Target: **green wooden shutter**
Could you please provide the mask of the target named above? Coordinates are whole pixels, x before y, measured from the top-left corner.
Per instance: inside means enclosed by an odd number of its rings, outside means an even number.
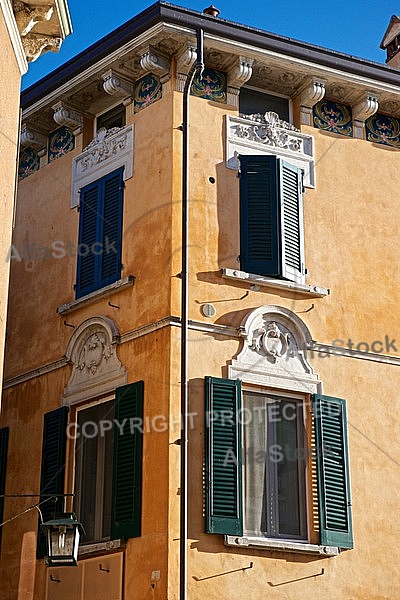
[[[257,156],[248,156],[242,155],[240,159],[241,168],[240,183],[240,247],[241,269],[247,272],[262,275],[277,277],[281,275],[278,197],[278,165],[276,156],[261,155]]]
[[[115,415],[115,420],[119,423],[120,427],[114,426],[113,496],[112,501],[111,539],[115,539],[137,537],[141,534],[141,502],[143,422],[143,380],[135,383],[117,388],[116,392]],[[121,426],[126,418],[125,424],[122,431]]]
[[[227,380],[210,377],[206,377],[205,381],[206,419],[206,454],[205,458],[206,466],[206,532],[211,533],[238,535],[243,535],[242,471],[240,411],[241,405],[241,385],[239,380]]]
[[[353,548],[351,508],[350,493],[347,430],[346,403],[341,399],[327,396],[315,395],[313,401],[315,421],[317,452],[320,534],[320,544],[347,548]]]
[[[304,246],[303,223],[302,190],[302,171],[296,167],[284,161],[279,160],[280,180],[281,218],[281,242],[282,256],[281,260],[282,270],[282,277],[299,283],[303,283],[304,271]]]
[[[266,276],[283,278],[300,283],[304,282],[304,247],[302,193],[302,173],[300,169],[272,155],[240,156],[241,171],[240,182],[240,245],[241,269],[247,272]]]
[[[65,465],[66,455],[66,430],[68,419],[68,407],[63,407],[44,414],[44,421],[41,470],[40,495],[40,507],[44,521],[51,519],[54,513],[64,512],[64,497],[58,497],[55,501],[49,498],[48,494],[64,494],[64,488]],[[37,558],[42,558],[47,554],[46,539],[40,528],[40,518],[39,520],[37,554]]]
[[[4,498],[6,483],[6,475],[7,459],[8,447],[9,427],[4,428],[0,429],[0,523],[4,522],[3,521],[4,509]],[[1,546],[1,540],[2,532],[3,528],[0,526],[0,548]]]

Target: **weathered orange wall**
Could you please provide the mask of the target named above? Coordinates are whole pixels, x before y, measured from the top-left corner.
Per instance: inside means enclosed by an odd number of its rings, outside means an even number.
[[[233,283],[221,278],[220,268],[239,266],[239,185],[236,172],[226,169],[224,153],[224,115],[234,108],[191,97],[190,104],[190,319],[238,327],[248,311],[265,304],[278,304],[300,315],[316,341],[329,344],[338,338],[367,342],[400,338],[395,314],[400,294],[393,282],[397,274],[396,239],[400,218],[396,205],[399,153],[360,140],[348,139],[305,127],[302,131],[315,135],[317,187],[304,196],[307,283],[331,288],[331,296],[316,298],[287,291],[250,291],[245,283]],[[306,597],[381,600],[398,597],[400,586],[396,573],[397,524],[390,516],[398,513],[395,461],[399,420],[397,403],[398,366],[339,356],[308,357],[323,383],[324,393],[348,399],[348,408],[355,549],[330,558],[271,551],[225,548],[221,536],[203,534],[204,375],[220,376],[239,348],[238,340],[191,330],[189,338],[190,411],[196,413],[189,446],[189,598],[265,598],[302,600]],[[63,319],[76,326],[92,315],[106,315],[115,321],[122,334],[170,315],[180,315],[180,252],[181,144],[182,94],[175,92],[129,119],[135,123],[134,177],[126,182],[124,218],[123,275],[135,274],[135,286],[109,296],[119,309],[108,306],[108,297],[61,317],[54,312],[57,306],[73,299],[76,258],[66,258],[29,265],[13,261],[7,372],[8,379],[62,358],[72,332]],[[179,518],[179,426],[166,432],[147,431],[144,435],[143,536],[128,542],[125,557],[126,599],[178,598]],[[3,423],[23,423],[25,428],[14,428],[10,433],[8,493],[11,484],[19,491],[39,488],[42,414],[58,406],[71,369],[67,366],[6,390]],[[59,238],[77,243],[78,214],[69,208],[71,163],[73,152],[21,182],[15,245],[20,248],[26,238],[44,246]],[[118,346],[118,356],[128,372],[128,381],[145,380],[145,416],[180,416],[180,328],[166,327]],[[46,569],[26,552],[23,565],[18,562],[25,535],[36,533],[36,514],[30,513],[3,531],[3,558],[10,566],[1,576],[5,584],[0,599],[16,600],[17,581],[26,581],[35,599],[43,596]],[[201,303],[213,302],[218,310],[214,319],[206,319],[200,312]],[[27,504],[20,500],[6,504],[6,518]],[[151,573],[160,569],[161,581],[151,588]],[[254,568],[229,574],[253,561]],[[37,569],[33,584],[26,574]]]

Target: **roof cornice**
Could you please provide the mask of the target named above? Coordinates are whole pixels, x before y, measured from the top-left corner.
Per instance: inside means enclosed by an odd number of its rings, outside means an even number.
[[[386,65],[377,63],[282,36],[180,7],[161,1],[154,4],[73,58],[22,93],[21,102],[23,108],[27,108],[91,67],[144,32],[158,23],[163,22],[194,31],[202,27],[206,33],[271,52],[334,70],[390,85],[400,87],[400,72]]]

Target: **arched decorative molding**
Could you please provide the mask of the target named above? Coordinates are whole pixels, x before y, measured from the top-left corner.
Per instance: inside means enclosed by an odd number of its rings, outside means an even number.
[[[67,347],[66,354],[67,361],[73,365],[72,373],[63,395],[63,404],[70,405],[85,400],[91,399],[105,394],[114,392],[115,388],[127,382],[126,370],[120,362],[116,352],[116,347],[120,340],[118,328],[110,318],[97,316],[84,321],[74,332]]]
[[[294,313],[286,308],[273,305],[264,305],[252,311],[246,316],[241,325],[240,332],[244,339],[243,346],[238,355],[231,363],[228,368],[229,378],[238,379],[251,384],[307,393],[315,393],[320,392],[320,382],[307,359],[306,348],[312,341],[311,333],[302,320]]]

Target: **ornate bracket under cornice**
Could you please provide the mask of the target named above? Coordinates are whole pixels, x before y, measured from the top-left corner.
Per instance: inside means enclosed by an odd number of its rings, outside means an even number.
[[[39,156],[43,156],[46,152],[47,146],[47,136],[44,135],[33,129],[27,123],[23,123],[21,127],[20,140],[21,146],[35,148],[38,152]]]
[[[376,113],[378,109],[378,95],[372,92],[366,92],[364,97],[359,103],[354,106],[352,111],[353,115],[354,123],[354,137],[364,139],[365,122],[368,118]]]
[[[187,42],[184,48],[177,57],[177,63],[176,67],[177,75],[177,91],[183,92],[187,76],[191,67],[195,61],[197,57],[197,49],[195,45],[191,42]]]
[[[108,130],[104,128],[100,128],[95,137],[85,149],[80,154],[73,158],[72,171],[72,189],[71,208],[76,207],[79,203],[79,195],[80,189],[98,179],[118,168],[124,167],[123,179],[126,180],[133,176],[134,136],[134,125],[121,128],[113,128]]]
[[[170,75],[170,60],[155,50],[152,46],[148,46],[143,53],[141,57],[140,63],[143,70],[151,72],[156,75],[160,77],[161,84],[165,82],[169,79]]]
[[[72,131],[75,136],[80,134],[82,130],[83,126],[83,114],[76,110],[69,107],[61,101],[56,104],[52,106],[54,113],[53,117],[56,123],[67,127],[72,130]]]
[[[102,75],[103,83],[103,88],[106,93],[110,95],[114,95],[125,98],[127,101],[123,104],[127,104],[133,101],[132,100],[134,95],[134,85],[127,79],[121,76],[111,69]]]
[[[304,171],[304,185],[308,187],[315,187],[314,160],[314,151],[313,136],[302,133],[292,125],[280,119],[277,113],[269,112],[264,114],[232,116],[227,115],[227,144],[226,148],[228,168],[239,170],[239,155],[272,154],[284,158]]]
[[[314,78],[309,84],[306,88],[304,88],[300,95],[300,103],[301,123],[307,125],[312,125],[312,110],[314,105],[321,100],[322,100],[325,94],[325,87],[326,81],[322,79],[318,79]]]
[[[25,37],[39,22],[48,21],[50,20],[53,13],[53,6],[33,6],[18,0],[13,1],[13,8],[18,29],[20,33],[21,37]]]
[[[239,330],[244,340],[242,349],[228,368],[229,379],[240,379],[248,383],[308,393],[315,393],[320,391],[320,383],[307,359],[307,346],[312,340],[310,332],[302,320],[293,312],[283,307],[271,305],[264,305],[250,312],[243,321]]]
[[[239,56],[227,72],[228,96],[227,94],[228,104],[238,107],[239,92],[241,87],[252,77],[252,68],[254,63],[254,59],[247,58],[243,56]]]
[[[25,53],[28,62],[33,62],[41,55],[47,51],[58,52],[62,43],[62,38],[59,37],[29,34],[22,38],[22,43]]]

